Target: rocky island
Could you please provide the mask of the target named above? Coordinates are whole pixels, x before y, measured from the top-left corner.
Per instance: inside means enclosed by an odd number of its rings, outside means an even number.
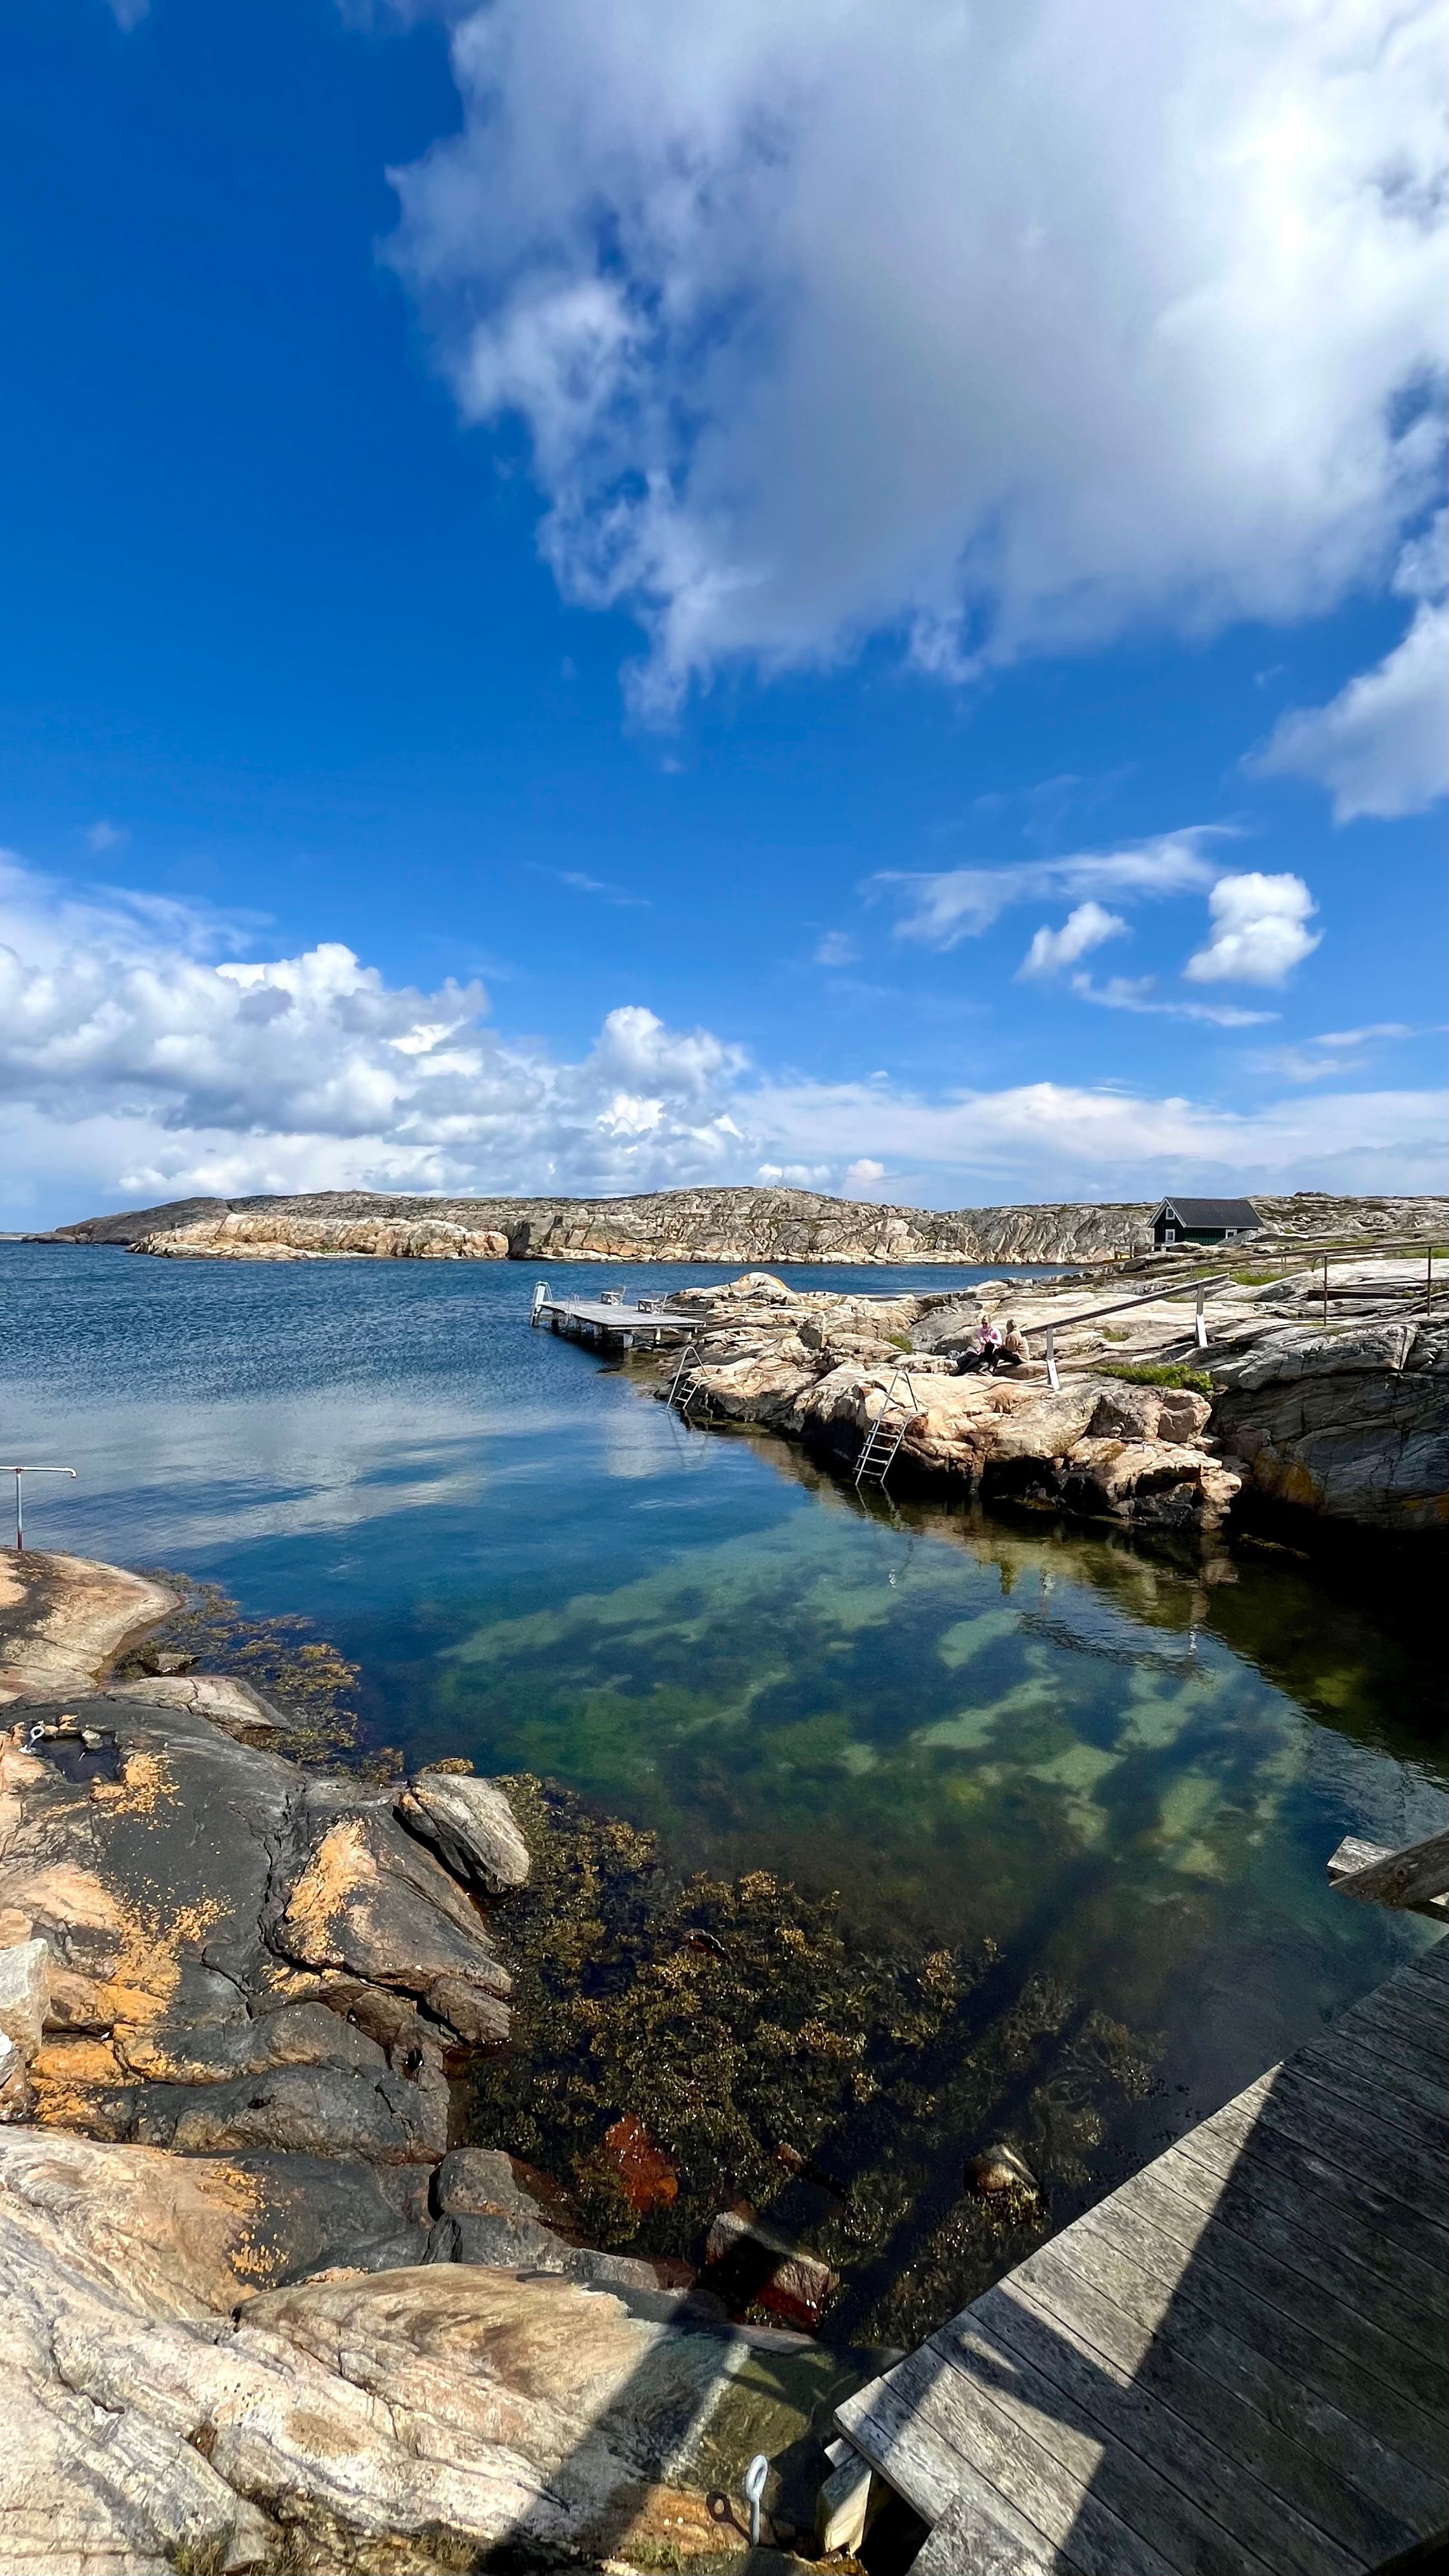
[[[801,1188],[744,1187],[682,1190],[611,1199],[422,1197],[353,1192],[188,1200],[79,1221],[44,1240],[115,1247],[166,1257],[273,1259],[339,1257],[669,1262],[1020,1264],[1117,1261],[1151,1252],[1151,1203],[1029,1205],[934,1211],[831,1198]],[[1366,1238],[1431,1232],[1441,1240],[1449,1223],[1449,1200],[1302,1194],[1254,1202],[1272,1232],[1305,1239],[1330,1229]]]

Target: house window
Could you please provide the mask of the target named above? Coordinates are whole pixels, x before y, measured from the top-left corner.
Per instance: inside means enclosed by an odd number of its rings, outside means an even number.
[[[1164,1229],[1164,1243],[1173,1245],[1176,1241],[1176,1228],[1169,1226]]]

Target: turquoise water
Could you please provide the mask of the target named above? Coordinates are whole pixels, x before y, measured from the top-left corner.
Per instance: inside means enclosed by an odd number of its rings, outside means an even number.
[[[77,1466],[76,1485],[32,1488],[31,1542],[217,1578],[253,1616],[300,1610],[362,1667],[368,1736],[424,1758],[462,1752],[484,1770],[537,1769],[658,1830],[678,1867],[768,1868],[812,1887],[839,1887],[850,1917],[948,1941],[988,1936],[1161,2044],[1159,2092],[1103,2145],[1108,2164],[1200,2116],[1372,1984],[1430,1927],[1333,1897],[1323,1862],[1346,1831],[1396,1841],[1443,1821],[1448,1770],[1435,1673],[1413,1595],[1353,1594],[1289,1554],[1249,1545],[1196,1553],[1027,1518],[974,1518],[954,1508],[869,1509],[778,1441],[690,1430],[646,1393],[647,1379],[527,1326],[534,1269],[510,1264],[209,1265],[0,1246],[0,1446]],[[730,1275],[693,1266],[606,1273],[629,1290]],[[890,1286],[896,1274],[810,1271],[814,1284]],[[961,1285],[970,1274],[909,1272],[904,1285]]]

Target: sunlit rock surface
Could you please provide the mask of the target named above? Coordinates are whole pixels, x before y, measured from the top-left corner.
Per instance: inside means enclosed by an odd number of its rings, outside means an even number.
[[[56,1239],[223,1257],[295,1258],[347,1252],[396,1257],[510,1257],[542,1261],[614,1259],[683,1261],[1032,1263],[1116,1258],[1150,1249],[1153,1203],[1053,1204],[936,1211],[831,1198],[796,1188],[745,1187],[670,1191],[609,1199],[408,1197],[356,1192],[184,1201],[92,1219],[58,1230]],[[1449,1217],[1446,1200],[1301,1195],[1255,1201],[1268,1226],[1302,1236],[1332,1227],[1371,1234],[1431,1231],[1442,1241]]]

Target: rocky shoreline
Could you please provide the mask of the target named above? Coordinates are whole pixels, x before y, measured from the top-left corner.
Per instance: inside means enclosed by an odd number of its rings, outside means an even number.
[[[1400,1536],[1441,1536],[1449,1526],[1449,1316],[1423,1312],[1423,1268],[1388,1256],[1339,1264],[1326,1294],[1319,1274],[1279,1263],[1277,1276],[1219,1276],[1203,1295],[1207,1348],[1198,1347],[1193,1302],[1143,1302],[1100,1318],[1073,1321],[1097,1301],[1078,1284],[989,1282],[959,1294],[876,1298],[799,1290],[766,1273],[749,1274],[721,1290],[684,1290],[674,1303],[702,1320],[696,1355],[655,1361],[656,1388],[699,1422],[757,1426],[801,1443],[840,1469],[853,1472],[872,1433],[892,1449],[892,1481],[965,1499],[1018,1503],[1090,1517],[1208,1534],[1252,1502],[1289,1514],[1303,1530],[1348,1527]],[[1059,1382],[1054,1389],[1042,1355],[1008,1374],[957,1374],[981,1314],[1017,1319],[1037,1355],[1051,1325]],[[1164,1285],[1193,1268],[1162,1262]]]
[[[429,2570],[467,2566],[720,2569],[744,2564],[742,2530],[719,2517],[752,2454],[767,2453],[773,2534],[806,2551],[836,2405],[880,2364],[882,2340],[829,2329],[846,2262],[891,2248],[922,2184],[913,2127],[977,2152],[922,2237],[916,2299],[930,2325],[1050,2231],[1053,2176],[1077,2185],[1100,2128],[1096,2092],[1140,2094],[1148,2072],[1126,2033],[1039,1975],[982,2009],[1000,1963],[842,1942],[829,1905],[764,1878],[664,1887],[649,1836],[562,1806],[551,1834],[541,1783],[504,1788],[451,1761],[392,1779],[299,1765],[290,1716],[235,1674],[207,1674],[156,1641],[177,1602],[163,1580],[40,1553],[0,1556],[0,2328],[11,2400],[0,2477],[6,2576]],[[570,2178],[519,2161],[520,2136],[536,2147],[578,2136]]]
[[[1024,1205],[941,1211],[837,1199],[800,1189],[743,1187],[662,1192],[614,1199],[417,1197],[354,1192],[188,1200],[81,1221],[37,1240],[128,1249],[169,1258],[312,1259],[334,1257],[521,1260],[883,1264],[1035,1264],[1118,1262],[1150,1253],[1152,1203]],[[1336,1233],[1359,1237],[1449,1233],[1449,1199],[1300,1195],[1256,1201],[1268,1231],[1289,1241]]]

